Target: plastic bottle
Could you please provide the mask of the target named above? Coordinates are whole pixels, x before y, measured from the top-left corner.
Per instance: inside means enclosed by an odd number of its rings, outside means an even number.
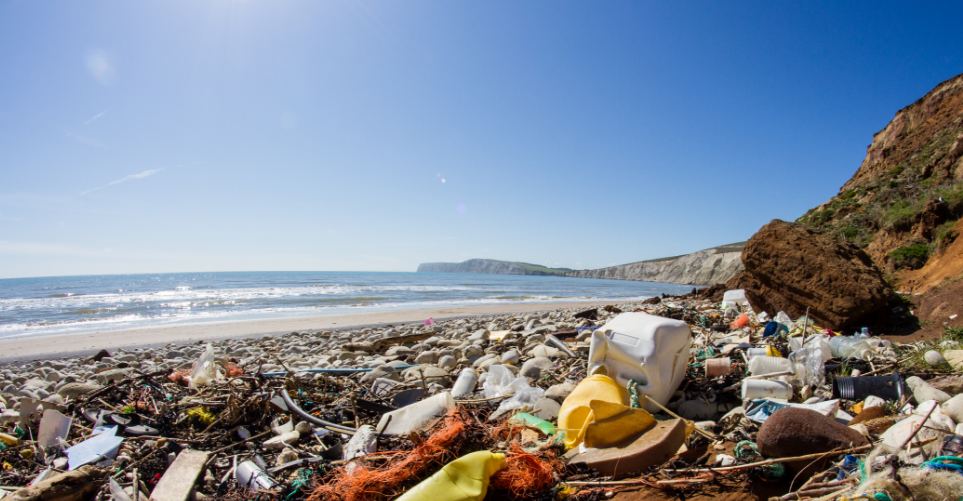
[[[792,384],[799,387],[807,385],[818,386],[823,384],[825,380],[825,370],[824,363],[820,348],[802,348],[791,353],[789,359],[792,365],[794,376],[792,379]]]
[[[400,496],[396,501],[480,501],[485,498],[491,475],[503,469],[507,466],[504,454],[487,451],[478,451],[466,455],[453,461],[434,474]]]
[[[874,351],[866,339],[856,337],[836,336],[828,340],[833,357],[846,358],[858,358],[866,360],[872,359]]]
[[[559,412],[558,423],[558,428],[566,433],[565,443],[566,449],[571,449],[579,445],[583,440],[586,426],[595,419],[590,406],[591,400],[598,400],[627,405],[627,391],[623,397],[622,388],[610,377],[596,374],[585,379],[579,383],[569,396],[565,399]]]
[[[749,360],[749,372],[753,375],[764,375],[788,371],[792,371],[792,365],[788,359],[780,357],[762,355],[756,356]]]
[[[478,374],[473,368],[464,368],[455,382],[451,391],[452,397],[457,398],[462,398],[474,392],[478,379]]]
[[[455,407],[455,402],[450,393],[446,391],[421,401],[383,415],[377,427],[377,431],[392,435],[405,435],[420,428],[436,417],[443,415]]]
[[[235,478],[241,486],[251,489],[264,489],[268,490],[274,488],[274,483],[268,475],[252,461],[245,461],[237,465],[235,472]]]
[[[761,356],[782,357],[781,353],[773,346],[765,346],[767,347],[751,348],[746,351],[747,358],[751,360],[753,358],[757,356]]]
[[[782,381],[767,380],[761,379],[744,379],[742,383],[742,397],[743,401],[765,398],[788,400],[792,397],[793,390],[791,385]]]

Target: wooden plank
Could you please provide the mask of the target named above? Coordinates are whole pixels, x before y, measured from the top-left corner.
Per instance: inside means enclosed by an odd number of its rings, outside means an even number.
[[[185,450],[178,454],[174,461],[158,482],[150,497],[150,501],[186,501],[197,480],[202,473],[209,456],[208,452],[189,450]]]

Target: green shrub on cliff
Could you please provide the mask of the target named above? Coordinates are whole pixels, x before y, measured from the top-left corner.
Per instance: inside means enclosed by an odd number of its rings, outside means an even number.
[[[896,270],[908,267],[914,269],[921,268],[927,260],[930,254],[929,244],[919,243],[898,248],[889,253],[889,262]]]

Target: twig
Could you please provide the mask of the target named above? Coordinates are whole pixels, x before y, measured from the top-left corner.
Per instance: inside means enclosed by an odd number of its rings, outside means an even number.
[[[682,469],[664,470],[669,472],[698,473],[737,471],[737,470],[777,463],[789,462],[816,458],[819,457],[847,453],[858,452],[870,449],[873,446],[870,444],[848,449],[830,451],[823,453],[816,453],[797,457],[777,458],[747,464],[728,467],[697,469]]]
[[[235,442],[229,445],[216,450],[211,453],[210,458],[217,454],[223,452],[243,443],[249,442],[267,435],[273,432],[272,430],[268,430],[259,434],[238,442]]]
[[[678,415],[671,411],[654,400],[655,399],[647,398],[644,400],[647,402],[651,402],[662,410],[675,418],[685,420]],[[694,431],[695,431],[707,438],[711,440],[717,440],[717,436],[706,431],[698,427],[694,427]]]

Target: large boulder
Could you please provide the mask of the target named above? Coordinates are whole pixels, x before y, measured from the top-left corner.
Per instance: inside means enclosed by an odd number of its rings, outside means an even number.
[[[728,289],[745,289],[747,298],[756,311],[766,311],[772,317],[779,311],[784,311],[794,318],[804,315],[808,307],[812,319],[819,325],[837,330],[848,326],[885,306],[892,294],[881,273],[866,253],[851,244],[840,241],[829,235],[821,235],[799,225],[778,220],[774,220],[761,228],[748,242],[741,255],[745,270],[726,283]]]

